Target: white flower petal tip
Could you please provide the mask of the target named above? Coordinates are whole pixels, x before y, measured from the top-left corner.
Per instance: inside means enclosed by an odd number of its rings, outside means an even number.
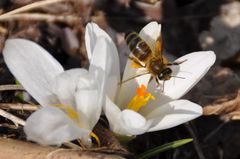
[[[174,62],[178,61],[181,62],[181,60],[186,60],[186,64],[187,63],[189,63],[188,66],[189,64],[190,66],[190,61],[192,65],[194,61],[195,63],[197,60],[205,65],[206,68],[210,67],[215,63],[216,59],[216,54],[212,51],[200,51],[196,52],[190,53],[181,57]],[[182,63],[183,65],[185,62]],[[181,64],[180,65],[181,67]]]
[[[116,46],[115,45],[112,40],[111,40],[105,36],[99,36],[97,40],[93,51],[93,55],[90,64],[91,62],[91,66],[89,69],[90,74],[96,74],[93,76],[96,76],[100,82],[104,80],[107,85],[106,86],[107,95],[112,99],[116,98],[115,97],[119,81],[120,81],[120,74],[119,59]],[[107,77],[105,80],[102,76]]]
[[[179,58],[174,62],[180,62],[185,61],[177,66],[172,66],[173,73],[174,74],[172,75],[177,77],[173,77],[169,80],[165,81],[164,88],[164,95],[168,96],[173,99],[177,99],[182,97],[184,95],[194,86],[195,86],[208,71],[210,68],[214,63],[216,59],[216,54],[212,51],[199,51],[201,52],[196,52],[188,54]],[[182,77],[180,78],[176,78],[178,77]]]
[[[24,132],[26,133],[28,141],[29,140],[34,141],[42,145],[60,145],[64,142],[70,141],[78,138],[83,139],[83,141],[87,145],[89,145],[90,137],[89,138],[90,131],[85,129],[80,129],[64,112],[57,108],[53,107],[49,107],[47,106],[35,112],[27,119],[26,124],[24,128]]]
[[[148,128],[146,119],[141,115],[138,113],[134,111],[129,109],[125,109],[120,113],[119,120],[118,130],[116,131],[115,132],[122,135],[126,135],[129,136],[142,134],[146,132]]]
[[[151,22],[144,27],[140,32],[139,35],[145,40],[152,50],[154,50],[155,44],[156,41],[159,36],[161,36],[161,24],[159,24],[155,21],[153,22]]]
[[[53,94],[52,95],[50,84],[57,75],[63,72],[63,67],[45,50],[37,44],[31,41],[23,39],[8,39],[5,44],[3,51],[3,55],[5,62],[12,73],[20,82],[27,91],[42,105],[46,105],[51,104],[56,101]]]
[[[203,112],[202,107],[197,104],[191,102],[187,100],[176,100],[178,101],[173,101],[169,103],[159,107],[149,114],[147,115],[147,119],[151,120],[153,124],[153,127],[149,129],[150,133],[151,131],[155,131],[171,128],[189,121],[194,119],[202,115]]]
[[[109,39],[110,41],[111,39],[108,34],[97,25],[98,24],[92,23],[88,23],[86,27],[85,36],[85,41],[87,53],[88,55],[88,59],[91,60],[95,44],[96,44],[97,39],[101,36],[103,36]]]

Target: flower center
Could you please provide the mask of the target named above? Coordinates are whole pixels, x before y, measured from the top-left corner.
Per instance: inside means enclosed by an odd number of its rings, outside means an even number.
[[[131,109],[137,112],[144,106],[148,104],[146,103],[148,103],[150,99],[155,100],[155,98],[151,93],[147,92],[146,86],[145,85],[141,85],[138,89],[137,87],[136,94],[131,100],[128,104],[127,107],[129,109]]]
[[[79,114],[70,106],[62,104],[54,104],[53,106],[57,107],[61,109],[66,113],[68,117],[76,121],[78,126],[81,127],[82,127],[82,125],[79,119],[80,119]],[[99,146],[101,145],[100,141],[98,137],[95,133],[91,132],[90,135],[93,139],[94,138],[98,145]]]
[[[54,104],[53,106],[57,107],[61,109],[66,113],[68,117],[74,120],[78,120],[79,118],[79,114],[70,106],[62,104]]]

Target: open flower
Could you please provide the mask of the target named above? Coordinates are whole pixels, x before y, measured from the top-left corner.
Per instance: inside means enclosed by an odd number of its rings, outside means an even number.
[[[21,39],[11,39],[7,40],[3,52],[4,59],[8,67],[12,73],[23,86],[42,107],[31,115],[27,120],[24,129],[28,139],[39,143],[43,145],[59,145],[65,142],[79,138],[87,145],[91,144],[90,136],[94,136],[92,130],[99,118],[102,110],[102,103],[105,93],[105,71],[108,57],[111,57],[108,46],[110,42],[109,37],[99,28],[94,24],[88,24],[87,30],[94,28],[95,34],[97,36],[86,40],[87,44],[91,44],[91,50],[88,49],[93,56],[91,58],[89,70],[81,69],[73,69],[65,71],[61,65],[46,51],[41,47],[32,41]]]
[[[156,131],[170,128],[191,120],[196,118],[202,114],[202,107],[187,100],[177,100],[189,91],[206,73],[215,61],[215,54],[211,51],[206,51],[204,52],[196,52],[188,54],[176,60],[177,61],[186,61],[179,65],[170,67],[173,71],[172,76],[182,77],[184,78],[170,78],[170,80],[165,81],[163,93],[161,89],[157,89],[155,81],[153,79],[149,84],[150,75],[144,75],[133,79],[119,85],[112,86],[111,84],[106,86],[110,86],[112,91],[108,95],[104,108],[105,113],[112,129],[116,134],[129,136],[142,134],[148,132]],[[161,25],[155,22],[151,22],[143,28],[139,34],[148,44],[153,50],[157,37],[160,35]],[[131,61],[129,60],[126,66],[123,77],[123,81],[135,76],[139,73],[139,69],[133,68],[131,66]],[[107,73],[111,72],[107,83],[115,84],[121,81],[111,82],[111,79],[118,79],[120,73],[118,65],[118,60],[114,62],[115,66],[110,68],[113,69]],[[112,50],[113,57],[116,59],[117,53],[116,51]]]

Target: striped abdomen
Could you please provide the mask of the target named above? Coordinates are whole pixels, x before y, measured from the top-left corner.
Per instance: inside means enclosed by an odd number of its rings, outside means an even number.
[[[129,32],[131,33],[127,33],[125,37],[126,42],[130,50],[136,58],[137,58],[141,61],[146,61],[150,56],[152,52],[150,48],[146,42],[135,32]]]

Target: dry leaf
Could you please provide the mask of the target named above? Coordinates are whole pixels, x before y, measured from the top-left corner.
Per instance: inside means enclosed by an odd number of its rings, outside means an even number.
[[[226,121],[233,120],[239,120],[240,118],[240,91],[239,89],[237,96],[235,98],[228,101],[223,102],[218,104],[209,105],[204,107],[204,115],[221,115],[221,118]]]

